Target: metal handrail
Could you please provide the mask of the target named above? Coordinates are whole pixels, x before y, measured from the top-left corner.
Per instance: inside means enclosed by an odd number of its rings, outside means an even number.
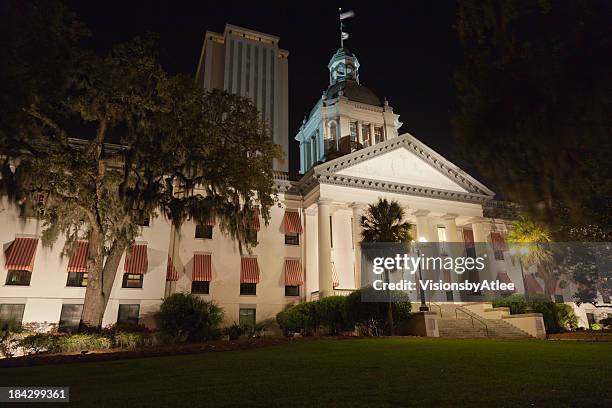
[[[431,309],[432,304],[437,307],[439,308],[440,312],[440,317],[442,317],[442,309],[441,305],[438,304],[434,302],[430,301],[428,303]]]
[[[459,307],[455,309],[456,315],[457,320],[458,318],[458,311],[460,311],[464,313],[471,318],[471,320],[473,328],[475,328],[474,322],[474,318],[475,319],[485,326],[486,334],[488,338],[489,336],[488,325],[479,317],[475,315],[471,312],[469,312],[460,307]]]

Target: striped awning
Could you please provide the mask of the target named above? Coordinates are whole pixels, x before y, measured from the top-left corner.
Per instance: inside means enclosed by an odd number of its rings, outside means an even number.
[[[179,277],[179,275],[178,271],[175,266],[171,257],[169,256],[168,255],[167,266],[167,270],[166,281],[178,281]]]
[[[495,232],[491,232],[490,237],[493,248],[496,251],[504,251],[508,250],[508,247],[506,242],[503,236],[499,233]]]
[[[296,211],[285,211],[283,222],[285,233],[289,233],[302,234],[303,231],[301,223],[300,214]]]
[[[68,264],[67,271],[70,272],[76,272],[83,273],[88,272],[87,263],[88,249],[89,245],[88,241],[77,241],[74,246],[73,252]]]
[[[258,264],[256,257],[241,257],[241,264],[240,283],[252,283],[257,284],[260,280],[260,272]]]
[[[126,254],[124,266],[124,272],[131,274],[142,274],[146,273],[148,268],[147,245],[145,244],[135,244]]]
[[[192,281],[212,281],[212,271],[211,254],[194,254],[193,258],[192,275]]]
[[[260,213],[258,209],[255,209],[252,217],[250,221],[245,220],[246,227],[258,231],[260,230]]]
[[[533,274],[528,274],[526,275],[525,276],[525,280],[526,290],[528,293],[537,294],[543,294],[544,292],[541,286],[538,282]]]
[[[332,260],[331,264],[332,270],[332,276],[333,288],[335,288],[339,286],[340,282],[339,278],[335,265],[335,264]]]
[[[498,272],[497,276],[497,280],[498,280],[502,283],[509,284],[513,283],[511,279],[507,273],[505,272]],[[503,292],[514,292],[517,290],[507,290]]]
[[[6,262],[5,263],[5,268],[9,270],[24,270],[32,272],[38,242],[38,238],[30,238],[18,237],[10,244],[5,253]]]
[[[303,271],[301,263],[299,259],[285,259],[285,285],[290,286],[298,286],[304,284],[304,278]]]

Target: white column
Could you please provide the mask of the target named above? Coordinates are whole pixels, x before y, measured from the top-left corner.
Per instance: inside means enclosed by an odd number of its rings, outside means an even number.
[[[355,288],[358,289],[361,287],[361,260],[362,254],[361,250],[362,232],[361,218],[367,206],[366,204],[358,203],[352,203],[351,206],[353,213],[353,240],[354,244],[355,264]]]
[[[330,229],[331,201],[325,200],[321,200],[317,203],[318,207],[318,258],[319,280],[319,297],[333,295],[333,281],[331,265],[331,242]]]
[[[427,210],[418,210],[413,214],[416,218],[417,228],[417,237],[415,237],[415,240],[420,241],[425,240],[428,242],[434,242],[438,240],[436,236],[435,238],[432,233],[432,229],[430,225],[428,214],[431,212]]]

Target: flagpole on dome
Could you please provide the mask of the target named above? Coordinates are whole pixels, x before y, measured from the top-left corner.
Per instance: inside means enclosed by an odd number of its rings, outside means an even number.
[[[349,38],[349,34],[343,31],[343,20],[353,17],[356,14],[351,10],[343,13],[341,8],[339,8],[339,12],[340,34],[340,40],[341,48],[344,48],[343,44],[344,40],[348,39]]]

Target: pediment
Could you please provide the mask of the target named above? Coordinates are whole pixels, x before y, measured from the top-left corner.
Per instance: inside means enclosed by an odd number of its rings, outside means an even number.
[[[462,193],[493,197],[494,193],[455,165],[408,133],[316,166],[315,173],[347,177],[362,180],[371,180],[382,181],[398,185],[422,187],[442,191]]]

